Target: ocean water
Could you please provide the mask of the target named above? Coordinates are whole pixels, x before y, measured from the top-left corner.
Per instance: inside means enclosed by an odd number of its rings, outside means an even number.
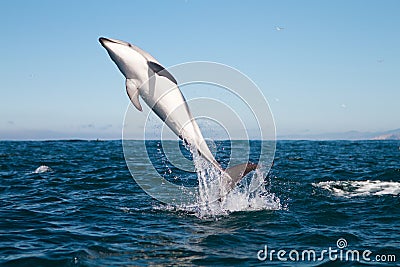
[[[292,266],[400,266],[400,141],[277,141],[274,166],[269,173],[260,175],[264,183],[250,200],[259,199],[261,203],[233,207],[225,206],[223,212],[204,214],[192,209],[164,204],[145,193],[132,177],[125,162],[121,141],[71,141],[0,142],[0,266],[219,266],[255,266],[259,265]],[[196,185],[198,181],[195,173],[188,175],[169,168],[175,182]],[[153,166],[137,165],[143,176],[152,171]],[[219,142],[218,151],[227,146],[229,142]],[[225,153],[217,153],[217,158],[224,163]],[[162,169],[165,162],[161,161],[154,167]],[[231,204],[244,199],[232,197]],[[157,146],[160,142],[154,141],[151,145]]]

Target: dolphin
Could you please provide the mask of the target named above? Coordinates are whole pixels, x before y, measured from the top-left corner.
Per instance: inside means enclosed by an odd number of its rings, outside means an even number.
[[[100,36],[99,41],[126,79],[126,90],[132,104],[140,111],[142,111],[142,107],[139,99],[139,95],[143,100],[162,121],[181,139],[192,147],[195,147],[200,155],[208,161],[222,173],[221,192],[225,194],[232,190],[239,181],[246,175],[257,168],[256,164],[250,162],[223,169],[215,159],[205,141],[198,125],[192,115],[186,101],[179,88],[178,83],[171,73],[160,64],[155,58],[145,51],[136,46],[124,41],[101,37]]]

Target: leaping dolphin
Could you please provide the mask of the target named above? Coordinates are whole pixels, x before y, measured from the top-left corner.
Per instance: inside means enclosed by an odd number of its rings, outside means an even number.
[[[179,88],[176,80],[153,56],[141,49],[129,43],[123,41],[102,37],[98,40],[106,50],[111,58],[125,77],[126,79],[126,91],[133,105],[140,111],[142,111],[142,107],[139,101],[139,94],[144,101],[173,132],[181,139],[190,145],[195,147],[201,156],[207,160],[221,172],[223,177],[221,185],[221,192],[227,193],[247,174],[251,171],[256,169],[257,165],[250,162],[223,169],[215,159],[208,147],[203,137],[198,125],[193,117],[185,100]]]

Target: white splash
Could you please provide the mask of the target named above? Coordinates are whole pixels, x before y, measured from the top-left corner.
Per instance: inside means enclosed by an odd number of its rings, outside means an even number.
[[[45,165],[42,165],[38,167],[33,173],[40,174],[38,173],[52,172],[53,170],[49,167]]]
[[[193,160],[197,172],[199,184],[199,192],[197,202],[198,206],[197,215],[200,217],[205,217],[221,215],[226,215],[231,212],[242,211],[269,210],[278,210],[282,208],[279,198],[267,190],[265,184],[265,177],[266,173],[258,169],[252,173],[248,174],[235,188],[228,193],[220,191],[223,186],[221,186],[223,174],[210,163],[202,157],[195,151],[193,151]]]
[[[312,185],[331,192],[336,196],[345,197],[371,196],[394,195],[400,195],[400,182],[396,182],[375,180],[368,180],[364,181],[328,181],[324,182],[314,183]]]

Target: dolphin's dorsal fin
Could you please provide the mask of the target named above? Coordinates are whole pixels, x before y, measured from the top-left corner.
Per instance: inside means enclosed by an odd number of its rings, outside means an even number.
[[[135,80],[130,79],[126,79],[126,90],[129,97],[133,105],[140,111],[142,111],[142,107],[139,101],[139,92],[138,87],[135,81]]]
[[[177,84],[177,82],[175,78],[173,77],[171,73],[167,71],[164,67],[157,63],[152,61],[148,61],[148,65],[150,69],[151,69],[156,73],[161,76],[163,76],[167,78],[174,83]]]

